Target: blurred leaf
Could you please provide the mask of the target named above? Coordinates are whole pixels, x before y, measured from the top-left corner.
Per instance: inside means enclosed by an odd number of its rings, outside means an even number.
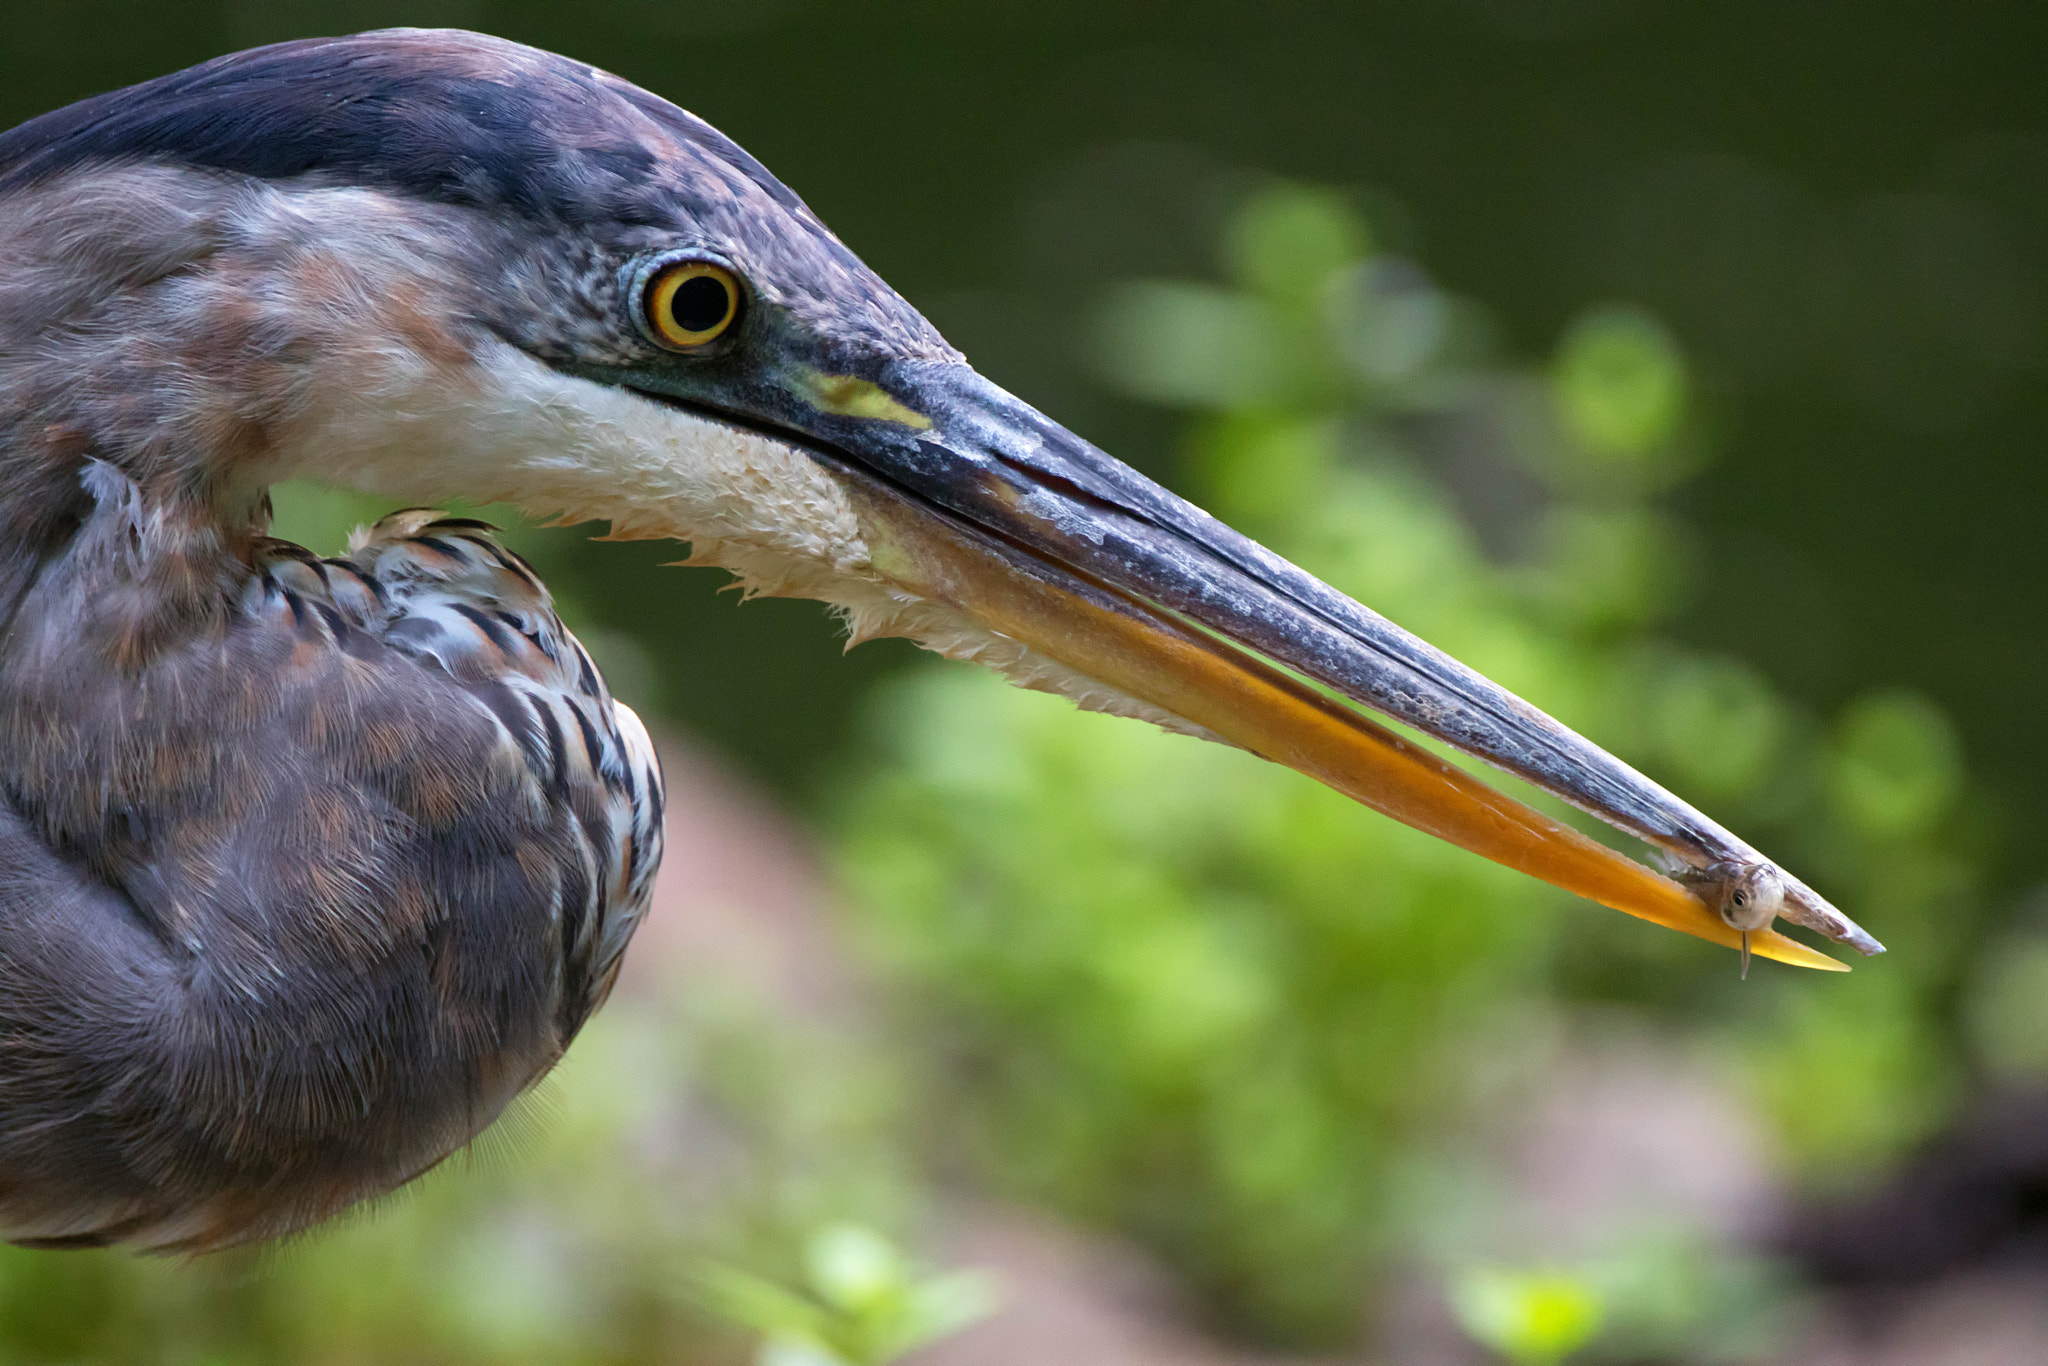
[[[1649,468],[1651,460],[1676,437],[1685,411],[1687,382],[1684,361],[1670,334],[1652,316],[1631,307],[1611,306],[1588,313],[1566,334],[1553,369],[1554,394],[1565,429],[1593,455],[1613,466]]]
[[[2029,933],[2011,936],[1987,954],[1978,982],[1965,996],[1972,1033],[1982,1059],[1993,1074],[2009,1084],[2038,1086],[2048,1081],[2048,937]]]
[[[1901,974],[1864,971],[1845,979],[1839,989],[1816,993],[1780,987],[1775,1012],[1759,1024],[1747,1047],[1746,1080],[1755,1088],[1774,1120],[1788,1156],[1807,1179],[1822,1187],[1839,1188],[1865,1181],[1928,1135],[1945,1114],[1959,1079],[1923,1022],[1911,982]]]
[[[804,1247],[805,1285],[799,1292],[737,1267],[713,1264],[699,1274],[700,1291],[716,1312],[763,1335],[762,1362],[791,1366],[885,1366],[906,1352],[963,1328],[992,1310],[994,1301],[993,1285],[980,1273],[960,1272],[931,1277],[918,1277],[893,1244],[872,1228],[838,1222],[813,1232]]]
[[[1225,232],[1224,253],[1229,274],[1241,287],[1281,307],[1305,305],[1335,272],[1368,254],[1370,238],[1366,224],[1341,196],[1329,190],[1295,185],[1275,185],[1249,196],[1233,216]]]
[[[1604,1308],[1599,1294],[1586,1280],[1560,1271],[1514,1271],[1497,1268],[1476,1268],[1460,1276],[1452,1286],[1451,1301],[1461,1327],[1476,1340],[1516,1363],[1539,1366],[1558,1362],[1587,1343],[1599,1332]]]
[[[1278,401],[1287,391],[1287,342],[1282,324],[1265,303],[1248,295],[1203,285],[1153,281],[1121,284],[1105,295],[1098,321],[1094,349],[1101,372],[1118,387],[1135,397],[1202,410]]]
[[[1207,505],[1232,522],[1245,524],[1263,533],[1288,524],[1310,505],[1326,483],[1337,456],[1337,433],[1326,419],[1281,418],[1260,413],[1222,416],[1200,428],[1191,441],[1190,461]]]
[[[1755,670],[1728,658],[1669,658],[1666,667],[1654,681],[1649,706],[1657,751],[1683,778],[1687,787],[1698,790],[1704,798],[1727,799],[1740,796],[1767,777],[1789,730],[1783,705]]]
[[[1388,257],[1359,262],[1334,281],[1333,308],[1338,348],[1360,378],[1385,387],[1413,377],[1440,355],[1450,338],[1453,317],[1452,306],[1420,268],[1409,262]]]
[[[1580,1266],[1580,1274],[1596,1289],[1604,1307],[1597,1354],[1601,1359],[1633,1362],[1675,1360],[1738,1361],[1769,1359],[1782,1350],[1785,1310],[1801,1289],[1795,1276],[1751,1254],[1721,1246],[1694,1227],[1658,1221],[1628,1231],[1610,1251]]]
[[[758,1366],[855,1366],[837,1353],[808,1342],[788,1340],[771,1340],[764,1343],[758,1358]]]
[[[1650,623],[1676,600],[1685,575],[1688,544],[1683,531],[1672,520],[1645,509],[1562,507],[1551,510],[1541,521],[1536,582],[1547,601],[1563,620],[1592,629],[1638,628]]]
[[[1960,749],[1949,723],[1937,708],[1916,693],[1894,692],[1869,696],[1852,705],[1839,723],[1830,771],[1830,791],[1838,810],[1854,827],[1874,838],[1887,838],[1915,834],[1945,815],[1958,793],[1962,775]]]
[[[829,1303],[846,1312],[857,1313],[867,1310],[897,1291],[905,1279],[905,1269],[896,1248],[877,1232],[862,1226],[842,1223],[829,1226],[813,1235],[806,1246],[806,1266],[811,1285]]]
[[[712,1309],[735,1322],[758,1331],[774,1339],[802,1338],[822,1343],[828,1339],[832,1324],[829,1310],[769,1280],[732,1266],[713,1265],[704,1270],[701,1277],[702,1290]]]
[[[910,1291],[904,1330],[905,1341],[913,1346],[936,1341],[985,1318],[997,1308],[1000,1298],[994,1278],[980,1272],[962,1271],[933,1277],[917,1283]]]

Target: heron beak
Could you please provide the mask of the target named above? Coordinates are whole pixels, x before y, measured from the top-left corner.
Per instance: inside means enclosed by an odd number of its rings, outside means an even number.
[[[1805,885],[1703,815],[1542,712],[1105,454],[959,363],[894,360],[833,374],[791,360],[772,383],[716,384],[694,373],[565,364],[561,368],[796,447],[839,485],[858,522],[869,574],[906,600],[938,604],[1098,685],[1172,715],[1190,728],[1295,769],[1405,824],[1612,908],[1741,951],[1801,966],[1845,971],[1841,964],[1769,928],[1778,915],[1868,955],[1884,947]],[[1356,710],[1365,707],[1507,771],[1657,848],[1675,875],[1664,876],[1503,793]],[[681,534],[657,520],[622,532],[617,535]]]
[[[1628,914],[1755,955],[1802,966],[1841,970],[1842,965],[1767,927],[1739,930],[1721,914],[1723,887],[1767,878],[1785,889],[1780,914],[1868,954],[1883,948],[1819,897],[1696,811],[1541,712],[1097,450],[962,365],[896,363],[875,382],[836,379],[814,432],[854,503],[877,571],[917,597],[944,604],[1072,670],[1268,759],[1289,766],[1409,826]],[[1508,796],[1346,704],[1378,711],[1507,770],[1667,852],[1681,880],[1665,877]]]

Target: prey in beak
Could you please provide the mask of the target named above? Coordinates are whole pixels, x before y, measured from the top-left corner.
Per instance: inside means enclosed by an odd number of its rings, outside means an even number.
[[[1777,916],[1784,912],[1786,888],[1784,875],[1771,863],[1758,863],[1743,867],[1719,865],[1709,869],[1697,881],[1704,891],[1715,898],[1715,906],[1724,921],[1741,934],[1741,975],[1746,981],[1752,952],[1752,935],[1760,931],[1766,933]]]

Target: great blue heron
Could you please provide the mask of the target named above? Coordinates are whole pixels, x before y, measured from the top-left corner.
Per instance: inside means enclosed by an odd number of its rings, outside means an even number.
[[[401,511],[333,559],[265,536],[271,482],[307,476],[420,504],[460,497],[610,523],[614,536],[678,538],[758,592],[824,599],[857,639],[897,634],[1095,708],[1247,747],[1440,837],[1635,915],[1794,963],[1834,964],[1769,929],[1775,913],[1869,953],[1880,946],[1811,891],[1713,822],[1545,715],[1128,469],[983,378],[754,159],[702,121],[629,83],[571,60],[466,32],[398,31],[264,47],[67,107],[0,135],[0,1151],[0,1235],[27,1244],[206,1249],[294,1230],[413,1177],[471,1138],[553,1063],[610,986],[660,858],[661,784],[647,735],[554,615],[543,585],[482,523]],[[1332,699],[1348,697],[1525,778],[1663,851],[1674,882],[1511,800]]]

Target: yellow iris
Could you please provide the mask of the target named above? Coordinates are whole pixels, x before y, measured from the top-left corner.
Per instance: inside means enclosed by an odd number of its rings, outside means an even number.
[[[741,294],[738,281],[726,268],[707,261],[681,261],[662,268],[648,283],[645,300],[648,321],[659,341],[676,349],[695,349],[717,339],[731,327],[739,312]]]

